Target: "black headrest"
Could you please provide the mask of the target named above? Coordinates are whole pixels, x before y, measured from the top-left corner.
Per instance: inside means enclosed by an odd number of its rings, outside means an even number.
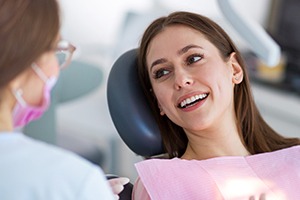
[[[114,124],[120,136],[130,149],[137,154],[146,157],[162,154],[163,152],[162,142],[158,126],[151,111],[141,87],[140,84],[137,71],[137,49],[132,49],[120,56],[113,65],[108,77],[107,92],[107,96],[109,111]]]

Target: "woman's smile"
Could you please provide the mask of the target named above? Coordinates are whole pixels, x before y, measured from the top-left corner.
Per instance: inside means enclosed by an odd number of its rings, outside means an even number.
[[[179,102],[177,106],[177,107],[183,111],[191,111],[196,109],[202,105],[205,101],[206,98],[208,97],[209,93],[199,93],[201,94],[188,95],[180,98]]]

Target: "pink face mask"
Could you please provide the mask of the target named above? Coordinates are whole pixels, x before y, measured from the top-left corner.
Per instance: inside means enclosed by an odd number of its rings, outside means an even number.
[[[55,84],[57,80],[57,78],[56,77],[52,77],[48,78],[36,64],[32,64],[32,68],[37,74],[45,83],[43,94],[43,102],[41,106],[34,106],[28,105],[25,101],[22,96],[23,91],[20,89],[13,91],[13,93],[17,101],[13,111],[13,119],[14,127],[21,127],[27,125],[28,123],[41,117],[43,114],[48,108],[51,102],[51,90]]]

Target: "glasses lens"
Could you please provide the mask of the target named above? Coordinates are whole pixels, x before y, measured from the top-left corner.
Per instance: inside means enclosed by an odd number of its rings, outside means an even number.
[[[61,51],[58,51],[56,54],[56,56],[58,60],[59,66],[62,67],[66,61],[67,60],[67,56],[65,52]]]
[[[68,51],[60,50],[62,51],[57,51],[56,54],[57,59],[59,63],[60,68],[62,69],[66,67],[70,62],[72,55],[72,53]]]
[[[76,48],[71,44],[68,42],[63,40],[59,42],[56,54],[57,60],[58,58],[59,65],[61,69],[67,66],[69,63],[71,59],[72,55]]]

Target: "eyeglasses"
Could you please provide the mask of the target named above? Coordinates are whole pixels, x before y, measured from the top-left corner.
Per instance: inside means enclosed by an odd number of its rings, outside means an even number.
[[[69,65],[74,51],[76,50],[76,47],[71,44],[70,42],[64,40],[60,40],[57,46],[56,52],[56,56],[58,60],[60,69],[62,69]]]

